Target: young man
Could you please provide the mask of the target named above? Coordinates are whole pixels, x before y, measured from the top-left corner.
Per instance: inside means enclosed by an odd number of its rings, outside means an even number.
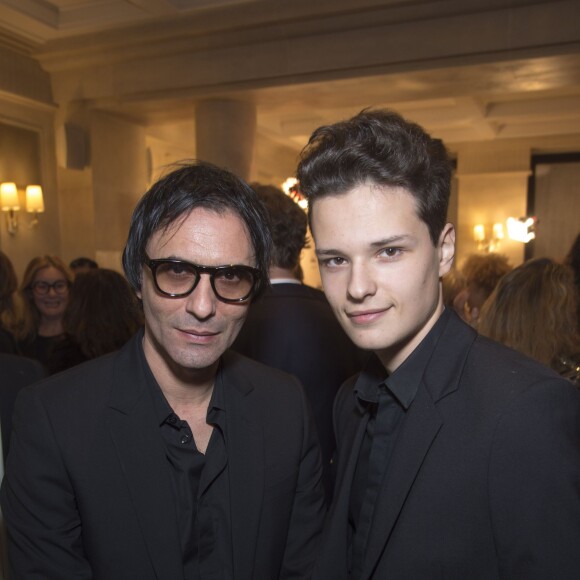
[[[580,392],[546,368],[480,336],[453,313],[443,308],[441,281],[453,262],[455,233],[446,219],[451,171],[444,146],[415,125],[388,111],[365,111],[350,120],[316,130],[304,152],[297,172],[302,191],[309,197],[311,225],[325,293],[340,323],[355,343],[376,355],[358,377],[344,384],[336,399],[334,415],[338,449],[338,479],[320,556],[314,576],[317,580],[447,579],[571,579],[578,576],[580,559]]]
[[[155,184],[140,201],[133,216],[123,260],[126,275],[142,300],[146,327],[119,352],[82,365],[22,392],[16,406],[12,444],[2,491],[2,507],[10,536],[10,553],[15,579],[89,578],[107,580],[200,579],[246,579],[309,578],[324,514],[320,454],[304,395],[296,379],[227,351],[243,323],[250,303],[267,285],[270,238],[266,216],[253,190],[230,173],[206,164],[184,165]]]

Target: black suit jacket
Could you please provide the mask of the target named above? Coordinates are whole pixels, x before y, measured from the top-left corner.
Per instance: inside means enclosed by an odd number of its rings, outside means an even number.
[[[446,579],[573,580],[580,576],[580,393],[552,371],[496,343],[480,337],[453,313],[445,313],[446,325],[426,369],[417,394],[403,422],[375,511],[361,580],[429,580]],[[314,577],[318,580],[347,580],[349,535],[348,510],[351,484],[368,416],[360,412],[353,397],[354,380],[344,385],[337,398],[335,412],[339,459],[339,479]]]
[[[34,360],[12,354],[8,354],[0,353],[0,422],[2,437],[2,447],[4,459],[7,456],[12,427],[12,415],[17,394],[23,387],[40,380],[45,376],[45,372],[41,364]]]
[[[246,321],[233,346],[235,350],[249,357],[297,376],[304,387],[312,408],[321,446],[324,465],[329,465],[335,446],[332,422],[332,405],[339,388],[346,379],[361,370],[365,357],[351,342],[334,316],[323,292],[306,285],[287,283],[276,283],[271,286],[260,299],[251,305]]]
[[[0,466],[5,461],[9,447],[12,428],[12,415],[17,394],[22,388],[43,378],[45,374],[42,365],[36,361],[12,354],[0,353],[0,423],[2,438],[2,455],[0,459]],[[0,578],[8,578],[7,559],[5,544],[6,544],[3,520],[0,512]]]
[[[36,578],[51,579],[153,580],[183,579],[183,572],[177,514],[164,446],[138,357],[140,333],[120,351],[79,366],[22,391],[16,404],[12,445],[2,490],[2,507],[10,535],[9,549],[16,580]],[[233,353],[226,353],[222,359],[226,397],[226,424],[230,501],[224,508],[230,513],[235,580],[303,579],[309,577],[318,542],[324,510],[319,451],[302,389],[294,378]]]

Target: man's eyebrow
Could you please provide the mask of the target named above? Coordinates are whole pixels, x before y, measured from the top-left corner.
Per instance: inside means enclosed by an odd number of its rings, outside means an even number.
[[[315,254],[318,256],[335,255],[343,253],[338,250],[330,249],[315,249]]]
[[[391,236],[370,243],[369,246],[371,248],[378,248],[404,242],[414,240],[413,236],[406,234],[399,234]],[[331,249],[333,248],[326,249],[316,249],[315,254],[320,257],[325,256],[332,256],[341,255],[345,253],[338,249]]]
[[[414,238],[407,234],[400,234],[398,235],[394,235],[371,243],[369,247],[379,247],[386,246],[411,240]]]

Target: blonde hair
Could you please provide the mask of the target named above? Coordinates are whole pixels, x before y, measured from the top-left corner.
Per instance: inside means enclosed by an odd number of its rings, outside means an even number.
[[[556,368],[559,357],[577,356],[580,342],[576,325],[577,301],[572,270],[567,266],[555,262],[549,259],[536,259],[525,263],[504,276],[482,308],[478,328],[480,333],[517,350],[543,363]]]
[[[69,284],[72,285],[73,279],[73,275],[69,268],[59,257],[52,255],[46,255],[33,258],[27,266],[18,292],[22,305],[22,309],[18,322],[13,331],[15,336],[18,340],[22,340],[28,337],[33,337],[36,335],[40,321],[40,314],[35,304],[31,287],[39,271],[45,268],[54,267],[62,273]]]
[[[4,252],[0,251],[0,326],[8,330],[12,330],[16,323],[15,306],[15,294],[18,286],[17,279],[12,263],[8,257]]]
[[[472,254],[467,257],[461,269],[461,271],[466,280],[467,284],[474,284],[482,290],[488,297],[492,292],[501,278],[506,274],[512,270],[506,255],[491,253],[488,254]]]

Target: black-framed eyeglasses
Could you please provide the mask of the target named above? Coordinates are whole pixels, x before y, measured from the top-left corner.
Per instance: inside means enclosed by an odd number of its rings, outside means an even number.
[[[213,291],[218,299],[227,303],[239,303],[250,299],[255,294],[259,287],[262,275],[258,269],[245,265],[227,265],[211,267],[194,264],[183,260],[173,259],[150,259],[146,254],[144,262],[151,270],[156,288],[163,295],[173,298],[181,298],[189,295],[196,288],[202,274],[208,274]]]
[[[63,295],[67,293],[69,289],[69,282],[65,280],[58,280],[52,283],[44,281],[39,281],[33,282],[30,286],[34,294],[39,295],[47,295],[52,288],[57,295]]]

